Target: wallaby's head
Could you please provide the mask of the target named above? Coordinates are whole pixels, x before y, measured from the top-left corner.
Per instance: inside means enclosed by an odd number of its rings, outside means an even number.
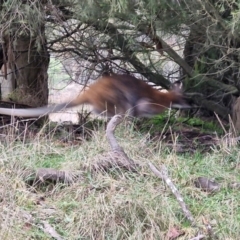
[[[190,106],[186,101],[184,98],[182,91],[182,84],[180,83],[176,83],[174,84],[173,84],[172,88],[169,93],[172,95],[170,95],[171,97],[171,107],[175,108],[179,108],[181,109],[186,108],[190,108]]]
[[[168,91],[165,92],[154,89],[148,97],[146,97],[139,99],[137,103],[136,110],[138,116],[150,117],[154,115],[162,113],[165,110],[170,107],[175,108],[181,108],[179,109],[186,108],[190,108],[190,107],[184,99],[180,86],[174,84],[172,89]]]

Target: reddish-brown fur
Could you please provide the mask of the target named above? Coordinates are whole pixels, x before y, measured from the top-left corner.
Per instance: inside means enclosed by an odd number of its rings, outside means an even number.
[[[128,114],[135,117],[152,116],[161,113],[172,104],[178,104],[178,106],[182,106],[186,105],[183,100],[180,90],[176,88],[168,92],[160,92],[159,90],[155,89],[145,82],[129,75],[121,75],[113,74],[110,76],[105,76],[101,78],[94,83],[90,85],[88,89],[82,93],[75,99],[68,103],[65,103],[53,106],[29,109],[6,109],[0,108],[0,113],[9,115],[22,116],[38,116],[61,110],[65,108],[73,107],[84,103],[92,105],[95,112],[99,114],[104,112],[110,117],[116,114]]]

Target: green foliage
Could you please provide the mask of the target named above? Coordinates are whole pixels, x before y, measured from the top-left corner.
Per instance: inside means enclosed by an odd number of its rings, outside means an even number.
[[[38,160],[36,164],[36,167],[39,168],[53,168],[58,169],[60,168],[62,163],[65,162],[65,155],[53,153],[48,153],[50,154],[43,154],[35,156]]]
[[[181,127],[188,127],[190,130],[192,126],[193,127],[198,129],[202,132],[216,132],[222,135],[223,131],[223,130],[219,124],[213,121],[206,121],[199,118],[193,117],[194,118],[183,117],[179,117],[174,114],[174,109],[169,116],[169,113],[165,113],[154,117],[150,119],[147,119],[142,122],[138,121],[137,125],[140,125],[140,130],[141,128],[144,132],[147,131],[154,132],[165,128],[167,129],[170,127],[177,130],[177,129],[181,129]]]
[[[195,127],[199,127],[203,131],[210,131],[219,133],[223,133],[223,131],[221,127],[213,121],[206,121],[199,118],[195,118],[196,117],[192,118],[180,118],[179,121],[182,122],[186,122],[187,125]]]
[[[131,1],[122,0],[118,1],[119,0],[110,1],[108,0],[94,1],[79,1],[77,5],[76,4],[77,10],[74,14],[80,19],[84,21],[93,21],[101,19],[102,22],[110,18],[115,18],[121,21],[127,21],[135,25],[148,23],[149,24],[153,23],[158,25],[158,27],[166,28],[178,24],[180,25],[182,21],[180,20],[185,18],[179,18],[180,14],[176,15],[176,11],[180,11],[184,13],[186,11],[181,6],[170,1],[162,1],[152,0],[144,1],[146,0],[138,1],[131,0]],[[166,17],[169,21],[164,21]]]
[[[38,2],[35,3],[37,4],[26,4],[22,1],[14,0],[7,0],[9,1],[4,1],[4,2],[1,7],[1,10],[0,17],[2,17],[1,26],[2,29],[6,30],[11,31],[12,34],[19,37],[31,37],[36,38],[40,31],[38,30],[42,28],[42,27],[44,23],[44,15],[42,11],[42,5]]]

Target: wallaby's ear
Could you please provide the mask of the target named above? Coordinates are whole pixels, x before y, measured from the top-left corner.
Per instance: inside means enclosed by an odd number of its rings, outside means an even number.
[[[191,108],[191,106],[186,102],[182,93],[182,82],[178,81],[176,82],[172,85],[172,91],[174,91],[174,92],[177,97],[177,99],[176,100],[172,102],[172,108],[184,109],[185,108]]]

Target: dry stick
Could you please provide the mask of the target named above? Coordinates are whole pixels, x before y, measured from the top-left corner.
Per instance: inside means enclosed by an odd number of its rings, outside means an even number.
[[[200,240],[206,237],[203,235],[199,235],[195,237],[188,240]]]
[[[185,216],[191,223],[194,227],[195,223],[194,219],[191,213],[188,209],[180,193],[175,186],[169,177],[167,173],[167,169],[163,164],[161,171],[158,170],[152,163],[148,163],[150,168],[154,174],[165,181],[166,183],[170,188],[172,192],[175,196],[179,204],[182,209]]]
[[[32,170],[30,169],[25,171],[22,176],[26,182],[30,182],[33,181],[33,185],[39,184],[48,181],[58,182],[68,184],[75,182],[83,178],[82,173],[81,171],[69,171],[59,170],[51,168],[40,168],[36,170]]]
[[[214,111],[214,113],[219,123],[224,131],[225,134],[227,135],[228,134],[227,131],[223,125],[223,124],[218,115],[218,113],[217,115]]]
[[[106,133],[108,141],[111,147],[111,152],[107,154],[98,156],[97,160],[95,165],[92,160],[92,165],[94,170],[105,169],[105,170],[114,166],[124,167],[130,171],[136,171],[137,164],[131,159],[127,155],[118,143],[114,135],[115,130],[118,125],[123,121],[123,116],[119,115],[115,115],[109,122],[107,126]],[[81,171],[69,171],[59,170],[51,168],[41,168],[36,171],[32,170],[28,170],[24,175],[25,181],[34,181],[34,184],[37,184],[45,182],[47,180],[56,182],[71,183],[83,178]]]
[[[43,226],[42,228],[45,233],[49,235],[53,238],[57,240],[63,240],[63,239],[50,224],[46,221],[42,221]]]
[[[115,130],[118,125],[123,121],[123,116],[119,115],[114,115],[116,116],[113,116],[107,125],[106,133],[107,137],[108,140],[112,150],[115,151],[123,151],[123,150],[119,145],[114,135]]]
[[[106,135],[112,151],[112,153],[110,153],[110,162],[113,163],[113,161],[116,165],[125,167],[129,170],[131,170],[136,171],[136,167],[140,165],[137,164],[130,158],[128,156],[124,151],[123,149],[118,143],[114,135],[116,127],[123,121],[123,116],[121,115],[114,115],[111,119],[107,125],[106,134]],[[106,159],[103,161],[107,162]],[[98,163],[101,165],[101,162]]]
[[[133,161],[129,159],[129,158],[126,153],[125,153],[123,149],[118,143],[114,135],[116,127],[123,121],[123,116],[121,115],[114,115],[109,122],[107,126],[106,133],[107,138],[112,150],[112,151],[116,151],[121,153],[124,157],[132,163],[133,163]]]

